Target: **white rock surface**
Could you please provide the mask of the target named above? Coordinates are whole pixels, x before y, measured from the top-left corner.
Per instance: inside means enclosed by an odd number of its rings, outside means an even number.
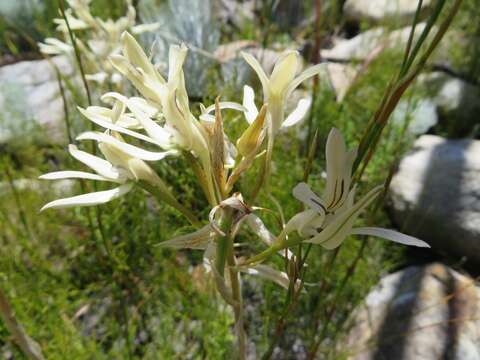
[[[418,237],[428,242],[433,249],[446,255],[464,258],[474,263],[480,263],[480,140],[448,140],[432,135],[423,135],[415,142],[413,150],[402,159],[397,172],[393,177],[390,188],[391,212],[395,223],[405,232]]]
[[[64,126],[64,115],[63,102],[61,97],[54,67],[46,60],[38,60],[36,61],[25,61],[0,67],[0,105],[3,110],[3,115],[0,115],[0,142],[6,142],[11,139],[20,138],[27,135],[29,131],[35,131],[39,125],[45,132],[43,140],[47,142],[62,143],[66,142]],[[64,57],[54,57],[52,61],[64,77],[72,77],[74,70],[72,64]]]
[[[358,69],[354,66],[349,64],[335,63],[326,63],[326,71],[321,74],[328,82],[335,93],[337,101],[342,101],[344,97],[347,93],[350,87],[356,78],[358,73]]]
[[[364,60],[377,51],[387,48],[404,47],[406,44],[410,35],[411,27],[409,26],[401,29],[389,32],[383,27],[378,27],[364,32],[350,39],[340,39],[336,41],[334,46],[330,49],[325,49],[321,50],[321,58],[329,60],[341,60],[345,61],[354,60]],[[425,28],[425,23],[421,23],[416,26],[415,37],[416,39]]]
[[[416,11],[418,4],[418,0],[347,0],[344,5],[344,12],[347,17],[359,21],[379,21],[387,19],[394,18],[408,21],[412,19]],[[425,0],[422,4],[422,11],[428,8],[432,2],[431,0]]]
[[[380,282],[367,296],[365,302],[354,311],[352,318],[352,327],[343,346],[349,353],[348,360],[435,360],[439,359],[476,360],[480,359],[480,289],[473,280],[441,264],[435,263],[427,266],[414,266],[384,277]]]

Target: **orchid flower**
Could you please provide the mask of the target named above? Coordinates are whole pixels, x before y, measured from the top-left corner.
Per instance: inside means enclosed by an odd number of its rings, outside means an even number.
[[[298,103],[295,109],[285,118],[285,108],[286,102],[296,88],[304,81],[309,78],[318,74],[324,65],[320,64],[312,66],[296,76],[301,65],[300,56],[297,51],[285,51],[277,61],[269,79],[261,65],[250,53],[243,52],[242,55],[246,61],[253,69],[257,73],[263,88],[264,97],[263,102],[268,104],[269,114],[271,118],[272,137],[276,134],[280,128],[295,125],[304,119],[311,105],[311,97],[302,98]],[[253,122],[259,112],[254,101],[255,95],[253,89],[245,85],[243,105],[249,110],[246,117],[249,123]]]
[[[356,202],[354,202],[356,187],[351,187],[352,166],[356,155],[356,149],[348,150],[342,135],[338,130],[332,129],[328,137],[326,146],[327,164],[327,182],[324,193],[320,196],[313,192],[306,183],[300,182],[293,190],[293,196],[305,205],[306,209],[293,216],[287,223],[282,231],[269,248],[262,253],[247,260],[244,264],[251,264],[259,262],[281,250],[298,244],[302,242],[317,244],[327,249],[336,249],[349,235],[364,235],[380,237],[401,244],[422,247],[430,247],[427,243],[416,238],[393,230],[374,227],[354,227],[356,221],[360,215],[379,195],[383,190],[383,186],[377,186]],[[286,238],[295,230],[300,238]],[[264,237],[266,230],[262,229]]]
[[[355,187],[350,190],[352,168],[356,155],[356,149],[348,151],[343,136],[335,127],[329,134],[326,145],[327,183],[322,198],[316,194],[304,183],[299,183],[293,190],[293,196],[305,204],[308,209],[294,216],[287,225],[288,229],[295,228],[301,236],[306,237],[305,242],[318,244],[328,249],[333,249],[339,246],[348,235],[359,234],[381,237],[398,243],[422,247],[430,246],[422,241],[415,238],[392,230],[368,227],[369,228],[354,228],[354,223],[362,211],[375,200],[383,190],[383,186],[377,186],[363,197],[360,201],[354,203]]]

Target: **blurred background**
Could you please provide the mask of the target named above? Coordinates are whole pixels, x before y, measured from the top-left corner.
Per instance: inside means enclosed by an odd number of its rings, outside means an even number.
[[[215,292],[202,264],[202,252],[176,251],[155,247],[160,242],[193,229],[170,207],[157,204],[140,190],[98,209],[71,209],[38,213],[42,205],[58,197],[81,193],[82,184],[74,181],[43,182],[36,179],[44,172],[79,167],[65,151],[72,138],[90,126],[75,108],[88,103],[74,56],[57,55],[45,60],[37,45],[49,37],[62,37],[53,19],[61,17],[57,0],[0,0],[0,288],[27,333],[39,344],[46,359],[235,359],[232,312]],[[277,332],[286,294],[282,287],[245,275],[243,286],[250,359],[259,358],[272,346],[272,359],[480,359],[480,291],[476,282],[480,260],[480,5],[478,0],[464,0],[454,21],[425,68],[396,107],[363,178],[360,190],[391,180],[389,190],[383,202],[361,220],[396,229],[428,241],[432,250],[408,249],[376,239],[349,239],[337,253],[313,248],[308,267],[306,293],[283,321],[284,330]],[[287,219],[299,209],[290,191],[302,178],[309,144],[317,129],[319,142],[309,183],[320,191],[324,183],[324,145],[331,126],[341,129],[350,147],[358,144],[389,83],[401,65],[418,2],[389,0],[138,0],[133,2],[136,24],[159,23],[158,29],[140,34],[137,38],[160,71],[165,71],[169,44],[183,42],[190,48],[184,74],[193,109],[199,113],[199,103],[211,104],[219,94],[222,99],[241,102],[244,83],[260,89],[258,81],[239,53],[243,50],[256,56],[268,73],[284,49],[299,50],[305,64],[325,62],[325,71],[293,94],[292,105],[308,92],[314,101],[307,120],[279,135],[273,170],[272,193],[282,206],[281,212]],[[207,219],[209,209],[187,163],[171,158],[156,168],[180,200]],[[105,21],[123,18],[128,10],[125,0],[91,0],[91,13]],[[0,358],[23,360],[24,356],[0,321]],[[226,131],[234,138],[247,124],[240,115],[225,114]],[[439,1],[424,1],[419,15],[416,36],[420,34]],[[109,84],[90,82],[93,105],[98,105]],[[252,234],[240,233],[241,242],[255,250],[263,248]],[[262,206],[278,210],[270,196],[259,196]],[[255,182],[255,174],[243,178],[240,187],[248,188]],[[133,96],[134,90],[126,81],[122,89]],[[98,235],[97,223],[101,221],[104,234]],[[266,215],[266,224],[277,221]]]

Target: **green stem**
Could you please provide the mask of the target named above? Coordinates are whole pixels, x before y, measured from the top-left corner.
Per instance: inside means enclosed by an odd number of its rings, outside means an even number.
[[[239,359],[242,360],[246,359],[246,342],[247,344],[246,334],[244,329],[243,312],[243,299],[241,289],[239,272],[234,269],[236,265],[233,250],[233,237],[229,236],[227,251],[227,259],[229,267],[229,272],[232,291],[232,295],[234,302],[233,308],[234,312],[235,320],[235,325],[237,336],[238,345],[239,353]]]
[[[165,189],[160,189],[160,188],[149,183],[143,180],[138,180],[137,184],[151,194],[155,196],[156,199],[160,202],[164,202],[178,210],[183,215],[189,220],[192,225],[196,227],[200,227],[201,223],[191,211],[177,201],[175,197],[171,193]]]
[[[221,221],[221,229],[226,235],[221,237],[217,240],[217,244],[215,260],[215,267],[218,273],[224,278],[224,271],[227,258],[227,253],[229,252],[230,242],[234,242],[230,239],[232,234],[230,234],[233,221],[232,209],[226,208]]]

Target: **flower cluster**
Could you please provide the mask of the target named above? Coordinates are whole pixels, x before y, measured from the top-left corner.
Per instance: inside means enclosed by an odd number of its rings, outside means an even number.
[[[122,80],[120,75],[114,70],[109,61],[109,57],[120,52],[119,42],[121,34],[125,31],[130,31],[135,34],[152,31],[158,29],[158,24],[147,24],[135,25],[136,12],[130,0],[126,0],[127,13],[122,17],[116,20],[109,19],[105,20],[91,14],[90,7],[91,0],[67,0],[69,7],[65,12],[66,21],[62,18],[53,19],[61,36],[62,40],[55,38],[46,38],[44,43],[39,43],[40,51],[46,55],[66,55],[73,59],[74,46],[71,41],[68,26],[75,35],[75,44],[79,49],[82,55],[82,64],[85,69],[87,80],[102,84],[106,83],[112,85],[119,84]]]
[[[109,59],[114,69],[133,84],[140,96],[129,97],[117,92],[106,93],[101,98],[107,106],[92,106],[78,111],[103,130],[81,133],[76,139],[95,141],[104,159],[79,150],[76,146],[70,145],[70,154],[95,172],[61,171],[42,175],[42,179],[78,178],[117,183],[117,188],[53,201],[45,205],[42,209],[104,204],[125,194],[138,186],[153,194],[185,215],[198,230],[164,242],[160,246],[178,249],[199,249],[204,251],[205,264],[214,276],[219,293],[235,310],[237,329],[241,329],[241,292],[239,288],[239,272],[262,276],[288,288],[290,275],[259,263],[278,253],[289,261],[295,261],[293,247],[303,242],[317,244],[327,249],[335,249],[350,235],[360,234],[380,237],[404,244],[424,247],[429,245],[422,241],[392,230],[368,227],[355,227],[357,217],[384,191],[382,186],[376,187],[355,202],[356,185],[352,182],[352,167],[357,154],[356,149],[348,150],[341,134],[337,129],[331,129],[326,146],[326,185],[322,196],[318,195],[305,183],[299,183],[293,190],[293,196],[307,207],[291,218],[277,236],[270,232],[257,214],[265,209],[247,203],[241,194],[234,191],[236,183],[258,158],[266,159],[268,167],[275,137],[280,128],[299,123],[307,113],[311,102],[309,98],[301,99],[293,112],[285,118],[284,112],[286,100],[301,82],[318,73],[322,67],[318,64],[298,74],[300,65],[298,52],[287,51],[279,58],[269,79],[255,58],[243,53],[245,59],[257,73],[263,86],[263,105],[257,110],[253,89],[245,86],[243,104],[216,100],[215,104],[200,106],[200,116],[195,116],[191,109],[185,83],[183,67],[187,54],[187,46],[170,46],[168,74],[166,78],[155,67],[132,35],[124,31],[120,40],[121,53],[111,55]],[[169,156],[183,157],[191,166],[211,208],[209,219],[203,223],[179,202],[169,188],[148,163],[159,161]],[[237,258],[235,251],[235,236],[245,224],[269,247],[265,251],[246,259]],[[247,128],[236,141],[231,141],[223,129],[222,111],[226,109],[242,112],[248,124]],[[75,27],[92,26],[90,17],[85,15],[78,24],[71,18]],[[80,2],[71,0],[77,10]]]

